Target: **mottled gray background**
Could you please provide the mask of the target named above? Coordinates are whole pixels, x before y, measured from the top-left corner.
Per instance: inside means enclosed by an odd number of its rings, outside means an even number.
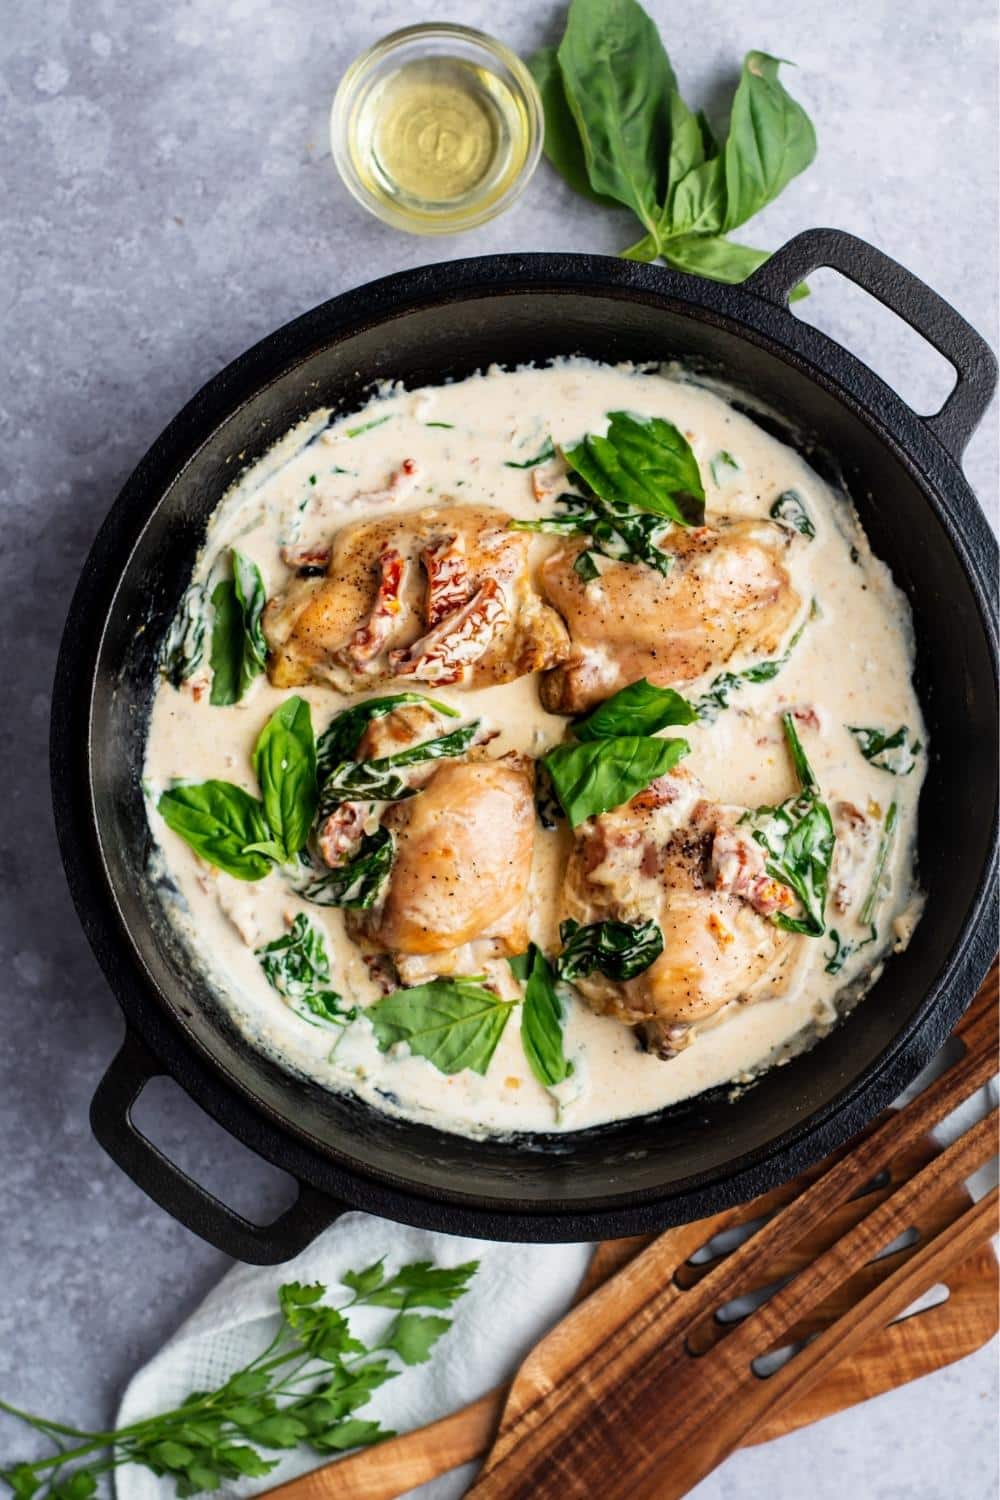
[[[86,1123],[90,1093],[121,1035],[121,1021],[80,932],[63,883],[50,820],[45,761],[50,679],[69,592],[96,528],[123,479],[181,402],[243,348],[288,318],[365,278],[450,255],[525,249],[616,250],[636,237],[630,223],[573,198],[543,166],[516,210],[461,239],[418,240],[384,228],[355,205],[338,183],[326,146],[329,99],[346,62],[385,31],[423,17],[403,0],[338,5],[305,0],[7,0],[0,29],[0,318],[0,481],[8,706],[1,728],[4,769],[2,970],[7,994],[0,1073],[0,1262],[0,1395],[70,1421],[99,1424],[111,1418],[119,1388],[220,1275],[225,1261],[151,1205],[95,1146]],[[996,43],[992,0],[842,0],[828,7],[787,0],[651,0],[690,101],[719,107],[742,52],[752,45],[797,60],[788,82],[816,119],[819,162],[752,226],[751,242],[770,245],[811,224],[834,224],[872,239],[928,280],[996,344]],[[994,1351],[986,1351],[945,1372],[774,1445],[738,1455],[697,1491],[702,1500],[857,1497],[984,1500],[996,1492]],[[920,410],[934,409],[948,385],[940,365],[905,328],[828,272],[803,310],[894,380]],[[167,1084],[143,1103],[146,1127],[197,1174],[263,1217],[286,1195],[287,1185],[224,1138]],[[486,27],[524,53],[555,35],[560,7],[503,0],[443,0],[438,15]],[[995,506],[995,420],[970,446],[967,470],[992,511]],[[24,1450],[6,1425],[0,1429],[2,1460]]]

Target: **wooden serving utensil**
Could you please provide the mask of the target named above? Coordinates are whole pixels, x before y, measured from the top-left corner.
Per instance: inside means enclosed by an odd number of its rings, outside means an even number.
[[[487,1451],[497,1436],[471,1497],[550,1497],[682,1496],[740,1443],[761,1441],[940,1366],[980,1345],[996,1330],[996,1260],[984,1242],[996,1223],[996,1194],[973,1205],[961,1182],[995,1152],[996,1112],[943,1151],[926,1133],[992,1076],[996,1052],[996,969],[957,1030],[964,1054],[908,1105],[883,1116],[860,1138],[802,1177],[737,1209],[651,1237],[600,1245],[579,1294],[588,1297],[538,1344],[508,1389],[501,1388],[434,1424],[322,1468],[267,1493],[279,1500],[386,1500]],[[947,1278],[952,1295],[946,1304],[897,1323],[892,1321],[935,1281]]]

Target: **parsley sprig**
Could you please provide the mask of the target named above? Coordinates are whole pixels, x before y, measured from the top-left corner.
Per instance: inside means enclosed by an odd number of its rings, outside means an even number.
[[[341,1280],[351,1296],[337,1306],[324,1302],[325,1285],[290,1282],[278,1290],[280,1325],[269,1345],[213,1392],[193,1391],[178,1408],[110,1432],[89,1431],[38,1417],[0,1400],[0,1408],[50,1439],[57,1451],[33,1462],[20,1462],[0,1473],[17,1500],[91,1500],[101,1474],[131,1462],[174,1480],[179,1498],[217,1489],[224,1480],[265,1476],[279,1463],[257,1451],[306,1448],[325,1456],[394,1436],[378,1422],[355,1415],[376,1389],[410,1366],[425,1362],[452,1320],[439,1314],[461,1298],[479,1265],[475,1260],[449,1269],[425,1261],[411,1262],[389,1276],[382,1259],[360,1271],[348,1271]],[[358,1307],[391,1309],[395,1315],[367,1345],[352,1332],[347,1312]]]

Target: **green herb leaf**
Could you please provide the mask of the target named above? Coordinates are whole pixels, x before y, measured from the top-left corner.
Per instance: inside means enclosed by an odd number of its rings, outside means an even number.
[[[205,635],[204,588],[193,584],[187,591],[166,635],[160,657],[160,672],[175,689],[193,675],[203,660]]]
[[[566,461],[598,497],[613,507],[623,506],[651,512],[683,526],[704,524],[705,495],[697,462],[688,441],[674,425],[660,418],[646,418],[619,411],[610,413],[607,437],[588,435],[578,446],[566,450]]]
[[[413,795],[417,791],[396,773],[398,769],[439,759],[461,755],[473,743],[481,727],[481,721],[475,720],[445,735],[414,744],[399,752],[367,761],[347,761],[333,768],[323,780],[320,797],[320,814],[324,817],[343,801],[398,801]]]
[[[369,1305],[399,1309],[420,1307],[438,1309],[449,1308],[463,1294],[479,1265],[479,1261],[470,1261],[454,1267],[438,1267],[427,1261],[409,1263],[387,1280],[376,1285],[364,1298]]]
[[[596,561],[595,554],[589,550],[583,550],[576,558],[573,564],[573,569],[585,583],[590,582],[600,577],[600,569]]]
[[[690,747],[685,740],[629,736],[557,747],[542,758],[557,797],[572,826],[576,827],[584,821],[625,803],[657,778],[672,769]]]
[[[555,1087],[573,1074],[573,1065],[565,1056],[563,1040],[563,1008],[556,984],[556,976],[547,960],[537,945],[531,944],[527,953],[522,975],[525,985],[521,1022],[521,1038],[524,1051],[534,1076],[546,1088]]]
[[[290,1008],[311,1024],[344,1026],[358,1015],[357,1007],[347,1006],[340,995],[329,987],[331,978],[330,963],[323,936],[301,912],[295,918],[290,932],[255,950],[268,981],[289,1003]]]
[[[681,695],[672,689],[656,687],[643,678],[616,693],[585,717],[574,722],[573,731],[579,742],[618,737],[653,735],[667,727],[691,724],[699,718],[695,708]]]
[[[627,982],[646,970],[659,958],[664,946],[662,931],[654,920],[633,923],[606,921],[581,926],[573,920],[567,920],[560,925],[560,934],[564,947],[556,965],[559,978],[569,982],[589,975],[596,970],[613,981]]]
[[[357,853],[349,862],[324,872],[298,889],[302,898],[316,905],[352,909],[368,909],[377,903],[391,870],[394,856],[394,843],[391,832],[382,825],[363,837]]]
[[[233,548],[231,555],[234,575],[233,580],[220,582],[213,591],[212,602],[215,613],[211,653],[213,677],[210,700],[213,705],[228,705],[241,700],[256,677],[263,671],[266,664],[267,645],[260,622],[266,599],[262,577],[255,564]]]
[[[365,1446],[390,1438],[395,1435],[391,1430],[383,1429],[378,1422],[353,1418],[345,1422],[328,1434],[311,1440],[311,1446],[319,1452],[342,1452],[354,1448]]]
[[[436,979],[425,984],[393,992],[366,1009],[365,1016],[371,1021],[379,1049],[384,1052],[398,1042],[407,1042],[411,1052],[428,1060],[443,1073],[452,1074],[467,1068],[481,1075],[485,1074],[516,1002],[504,1002],[475,978]]]
[[[364,422],[346,430],[345,434],[347,438],[354,438],[366,432],[382,425],[391,419],[392,414],[386,414],[386,415]]]
[[[545,442],[541,450],[531,458],[522,462],[504,461],[504,466],[520,470],[527,470],[554,459],[556,455],[556,451],[550,436]]]
[[[660,547],[659,539],[671,523],[662,516],[621,506],[613,508],[595,496],[589,500],[569,492],[556,496],[556,502],[568,511],[568,515],[543,517],[536,520],[516,520],[508,523],[508,529],[565,535],[581,535],[588,538],[588,550],[617,561],[648,565],[665,575],[674,563],[672,555]],[[585,576],[586,566],[580,576]]]
[[[921,742],[916,739],[910,744],[908,727],[904,724],[891,733],[875,727],[846,726],[856,741],[862,755],[869,763],[890,774],[899,776],[911,774],[916,764],[916,759],[922,747]]]
[[[875,941],[877,937],[877,928],[872,924],[869,929],[869,936],[861,942],[852,942],[842,939],[837,929],[830,929],[828,935],[832,944],[831,951],[826,955],[825,972],[832,975],[840,972],[849,958]]]
[[[713,723],[721,711],[729,707],[729,697],[732,692],[740,690],[745,684],[755,684],[772,680],[788,661],[804,630],[807,622],[803,621],[790,639],[787,648],[781,657],[758,662],[738,673],[726,672],[717,675],[712,681],[707,691],[693,704],[700,722]]]
[[[591,188],[630,207],[650,234],[658,233],[658,205],[666,188],[665,149],[669,140],[668,102],[676,81],[657,28],[635,0],[573,0],[557,56],[567,102],[578,129]]]
[[[269,833],[262,805],[246,791],[228,782],[212,780],[199,784],[180,784],[164,792],[157,803],[158,810],[168,826],[182,837],[198,855],[235,878],[247,881],[256,881],[266,876],[272,866],[267,857],[254,848],[267,840]]]
[[[722,158],[725,164],[726,210],[722,228],[727,231],[740,225],[776,198],[789,181],[812,163],[816,152],[816,136],[809,117],[777,80],[781,60],[756,50],[746,55],[731,114],[729,133]]]
[[[817,937],[825,933],[825,905],[835,837],[829,809],[820,798],[818,785],[798,736],[791,714],[785,713],[782,719],[787,744],[801,788],[800,792],[776,807],[766,807],[747,815],[755,841],[759,843],[767,856],[765,867],[768,874],[792,890],[803,908],[803,917],[792,917],[777,912],[771,920],[785,930]]]
[[[555,47],[539,49],[527,62],[542,99],[544,118],[544,152],[550,162],[574,191],[595,203],[608,207],[618,207],[615,198],[593,191],[589,181],[582,143],[566,95]]]
[[[309,704],[300,697],[294,696],[284,701],[267,722],[258,739],[254,754],[254,766],[261,788],[265,814],[284,861],[292,860],[305,846],[318,804],[316,753]]]
[[[815,527],[801,497],[794,491],[790,490],[782,493],[770,507],[769,514],[775,520],[810,540],[814,539],[816,534]]]
[[[348,709],[335,716],[317,742],[317,768],[320,781],[336,766],[354,757],[363,734],[370,721],[386,716],[403,705],[422,704],[446,717],[459,717],[459,711],[444,703],[415,692],[402,692],[367,700]]]
[[[893,802],[888,808],[885,818],[876,857],[871,885],[859,915],[859,919],[864,925],[872,922],[878,907],[885,893],[884,880],[886,866],[890,850],[894,840],[898,811],[897,803]]]
[[[451,1325],[452,1320],[432,1315],[428,1316],[412,1313],[402,1313],[394,1322],[383,1346],[398,1354],[406,1365],[411,1366],[426,1362],[429,1358],[435,1344]]]
[[[741,471],[741,465],[730,453],[721,449],[713,458],[710,463],[712,478],[717,487],[723,486],[727,481],[728,477]]]

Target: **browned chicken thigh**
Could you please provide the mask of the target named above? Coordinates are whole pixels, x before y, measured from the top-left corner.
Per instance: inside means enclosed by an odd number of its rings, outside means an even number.
[[[334,536],[325,577],[298,577],[283,594],[269,601],[262,621],[270,649],[268,670],[272,683],[280,688],[320,681],[349,693],[397,679],[411,685],[479,687],[510,681],[528,672],[553,667],[569,654],[566,630],[557,613],[543,602],[532,585],[528,561],[530,537],[507,529],[510,516],[491,506],[446,504],[347,525]]]
[[[542,564],[542,592],[569,625],[571,656],[542,680],[542,700],[550,712],[582,713],[619,689],[644,677],[657,686],[677,686],[727,662],[737,650],[763,655],[775,653],[801,605],[782,558],[789,543],[787,530],[767,521],[719,519],[704,527],[689,530],[673,529],[665,548],[676,558],[667,576],[643,564],[603,560],[599,579],[586,583],[572,566],[584,547],[576,542],[561,546]]]
[[[625,805],[580,825],[569,861],[563,890],[561,916],[585,924],[607,920],[632,922],[654,919],[663,932],[663,951],[650,967],[634,979],[616,983],[597,972],[574,983],[593,1009],[637,1028],[646,1048],[668,1058],[687,1044],[691,1027],[712,1017],[731,1001],[748,1003],[782,994],[788,984],[803,939],[771,923],[770,914],[795,908],[793,893],[766,874],[762,850],[737,823],[743,811],[710,802],[697,778],[681,769],[660,778]]]

